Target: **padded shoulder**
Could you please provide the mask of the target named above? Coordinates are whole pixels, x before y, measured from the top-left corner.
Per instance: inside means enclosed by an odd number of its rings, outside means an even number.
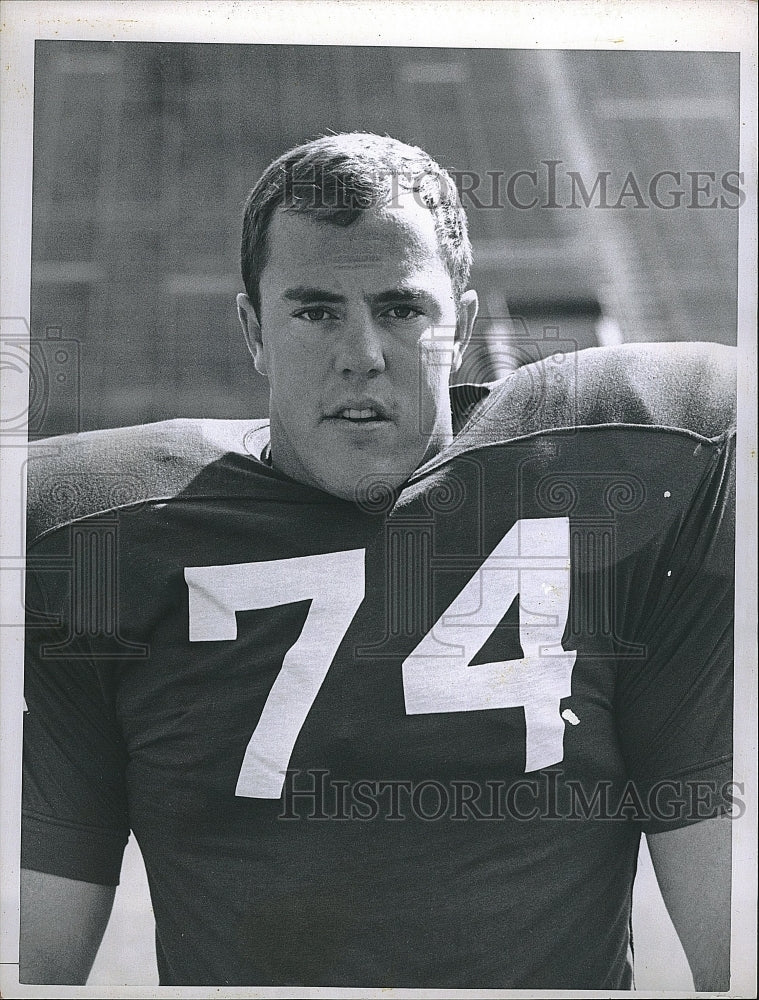
[[[31,544],[41,533],[78,518],[151,499],[172,497],[184,489],[208,466],[231,454],[252,458],[245,444],[251,435],[266,425],[266,421],[176,419],[158,423],[96,431],[45,439],[30,444],[27,471],[27,545]]]
[[[482,417],[492,433],[498,429],[504,437],[516,437],[548,429],[612,423],[654,425],[687,430],[708,438],[718,436],[736,424],[736,349],[712,343],[668,343],[664,344],[628,344],[617,347],[594,348],[567,355],[556,355],[522,368],[490,387],[490,395],[474,421],[482,431]]]
[[[664,344],[630,344],[614,348],[600,348],[578,353],[577,380],[579,410],[582,423],[614,422],[651,424],[688,430],[709,438],[718,436],[734,426],[736,418],[736,349],[711,343],[668,343]]]

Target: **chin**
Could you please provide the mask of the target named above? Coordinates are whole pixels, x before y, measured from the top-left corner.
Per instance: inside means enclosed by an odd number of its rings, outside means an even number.
[[[415,470],[416,464],[386,461],[375,464],[365,460],[357,463],[351,463],[352,468],[347,469],[343,467],[338,474],[322,478],[321,487],[328,492],[343,499],[356,503],[371,512],[379,513],[390,508],[394,503],[398,492]]]

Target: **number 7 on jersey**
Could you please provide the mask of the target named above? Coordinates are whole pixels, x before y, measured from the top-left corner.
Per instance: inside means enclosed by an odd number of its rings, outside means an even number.
[[[311,604],[301,634],[287,652],[246,750],[236,787],[236,795],[257,798],[280,798],[286,770],[299,733],[316,698],[339,646],[364,596],[365,580],[364,565],[365,549],[350,550],[267,562],[185,568],[185,578],[189,591],[189,641],[232,640],[237,638],[236,611],[261,609],[308,600]]]

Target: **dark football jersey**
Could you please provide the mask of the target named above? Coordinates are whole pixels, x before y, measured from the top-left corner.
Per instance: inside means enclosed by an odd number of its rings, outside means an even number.
[[[114,884],[130,828],[141,846],[151,890],[162,984],[616,989],[631,986],[629,917],[640,831],[662,831],[716,815],[729,805],[732,700],[733,436],[729,429],[710,438],[686,429],[600,424],[513,436],[514,413],[496,386],[449,450],[418,471],[397,499],[378,494],[359,507],[296,483],[255,459],[260,428],[243,423],[182,421],[45,442],[31,489],[22,864],[66,877]]]

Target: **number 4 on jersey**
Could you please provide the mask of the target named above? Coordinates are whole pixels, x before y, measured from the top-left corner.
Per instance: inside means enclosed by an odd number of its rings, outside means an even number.
[[[407,714],[454,712],[524,707],[526,734],[526,772],[546,767],[562,761],[564,724],[559,712],[561,698],[571,695],[571,678],[576,652],[563,650],[561,643],[568,613],[570,585],[570,537],[568,517],[518,520],[439,619],[403,663],[403,683]],[[523,659],[469,665],[519,594],[519,633]]]
[[[563,759],[563,723],[559,714],[559,701],[571,693],[571,675],[576,653],[562,650],[561,641],[569,605],[569,523],[567,517],[517,521],[429,632],[405,660],[402,669],[407,714],[415,714],[523,707],[526,721],[526,771],[548,766]],[[248,745],[235,789],[238,796],[278,799],[298,735],[319,692],[333,658],[364,597],[364,549],[264,562],[186,568],[185,577],[189,591],[189,641],[230,641],[237,637],[236,612],[312,600],[303,630],[286,655]],[[468,666],[519,594],[521,660]]]

